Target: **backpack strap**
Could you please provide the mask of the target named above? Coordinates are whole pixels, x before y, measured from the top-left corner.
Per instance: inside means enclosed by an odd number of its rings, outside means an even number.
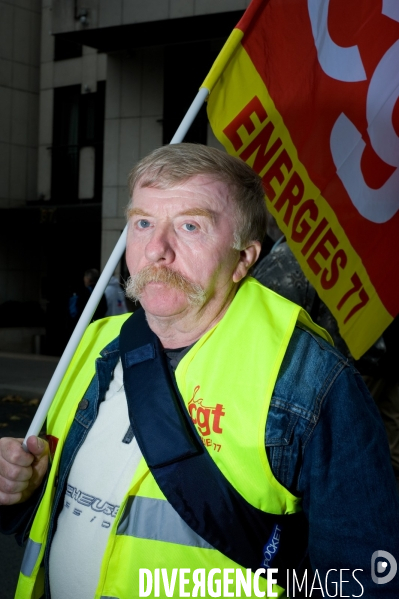
[[[246,501],[223,475],[204,447],[186,409],[158,338],[149,328],[143,310],[137,310],[123,325],[120,336],[120,347],[129,415],[138,444],[155,480],[170,504],[187,524],[210,545],[243,567],[255,570],[269,567],[278,568],[279,585],[285,587],[287,570],[300,568],[307,551],[308,526],[303,512],[285,515],[268,514],[256,508]],[[271,546],[274,552],[270,560]]]

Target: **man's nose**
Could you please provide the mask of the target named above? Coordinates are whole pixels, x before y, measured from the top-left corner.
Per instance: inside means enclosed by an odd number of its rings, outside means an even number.
[[[175,254],[173,247],[173,233],[168,225],[160,225],[155,227],[151,236],[146,246],[145,251],[146,257],[148,261],[154,263],[161,262],[165,264],[169,264],[174,260]]]

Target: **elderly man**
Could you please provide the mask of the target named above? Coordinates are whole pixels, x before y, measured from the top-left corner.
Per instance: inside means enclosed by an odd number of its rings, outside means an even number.
[[[139,300],[144,310],[92,323],[86,332],[47,418],[47,441],[31,436],[26,454],[17,439],[0,440],[0,493],[2,530],[28,539],[16,597],[21,598],[83,599],[182,596],[295,596],[302,585],[302,596],[397,597],[399,586],[394,562],[399,556],[399,504],[383,425],[360,377],[301,308],[270,291],[248,276],[259,254],[266,226],[266,214],[261,180],[246,164],[217,150],[187,143],[160,148],[136,165],[131,174],[126,258],[130,274],[126,295]]]

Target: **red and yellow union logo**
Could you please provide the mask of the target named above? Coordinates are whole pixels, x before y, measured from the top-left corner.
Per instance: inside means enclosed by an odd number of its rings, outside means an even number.
[[[191,418],[201,436],[201,438],[205,446],[212,447],[216,451],[220,451],[221,447],[221,443],[215,443],[211,437],[211,433],[220,434],[224,431],[221,426],[221,419],[225,414],[222,404],[218,403],[213,407],[204,405],[204,399],[199,397],[196,399],[197,394],[200,389],[199,385],[194,388],[193,395],[188,404],[188,410]]]

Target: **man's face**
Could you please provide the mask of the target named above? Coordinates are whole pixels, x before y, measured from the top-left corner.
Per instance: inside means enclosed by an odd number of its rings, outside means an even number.
[[[131,277],[148,267],[159,269],[163,267],[179,274],[203,290],[203,296],[194,304],[189,300],[186,290],[165,282],[147,282],[139,295],[140,302],[148,315],[159,317],[197,313],[212,307],[212,311],[217,310],[218,304],[222,307],[238,281],[246,274],[240,267],[240,251],[233,249],[235,225],[235,208],[225,184],[214,181],[211,177],[200,175],[169,189],[161,189],[149,187],[135,189],[129,220],[126,255],[127,264]]]

